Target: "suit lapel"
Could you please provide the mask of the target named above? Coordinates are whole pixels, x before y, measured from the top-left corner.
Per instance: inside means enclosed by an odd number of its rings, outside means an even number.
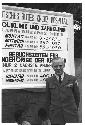
[[[60,86],[60,84],[55,75],[53,77],[53,82],[54,86],[57,86],[55,85]]]
[[[64,75],[64,77],[62,82],[61,85],[62,86],[63,86],[68,83],[68,76],[65,72]]]

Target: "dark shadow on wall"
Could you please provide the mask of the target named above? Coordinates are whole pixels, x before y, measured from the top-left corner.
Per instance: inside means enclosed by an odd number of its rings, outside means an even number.
[[[17,110],[24,110],[25,112],[23,116],[24,119],[25,117],[25,120],[29,121],[34,124],[34,123],[37,124],[38,122],[38,114],[37,114],[39,109],[42,107],[45,107],[45,100],[46,102],[45,96],[45,92],[43,91],[37,91],[37,89],[35,90],[38,92],[34,92],[36,91],[30,89],[31,90],[16,89],[18,90],[14,89],[12,89],[6,90],[8,89],[3,89],[2,92],[2,122],[5,123],[9,123],[7,122],[11,123],[15,122],[15,120],[14,115]]]

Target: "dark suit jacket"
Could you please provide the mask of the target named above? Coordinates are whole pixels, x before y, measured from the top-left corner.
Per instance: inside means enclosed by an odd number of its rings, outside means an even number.
[[[76,77],[71,75],[69,75],[65,73],[64,76],[64,78],[61,84],[60,84],[55,76],[55,75],[46,79],[46,90],[47,102],[47,106],[49,110],[49,116],[51,120],[52,123],[55,124],[60,124],[58,123],[62,124],[66,122],[67,123],[77,123],[78,121],[78,108],[80,99],[79,88],[76,81]]]

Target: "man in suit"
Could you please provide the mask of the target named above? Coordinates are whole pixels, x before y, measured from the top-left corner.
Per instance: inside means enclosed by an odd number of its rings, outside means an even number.
[[[78,109],[79,105],[80,97],[79,89],[77,80],[75,76],[69,75],[64,72],[64,69],[66,60],[62,58],[58,57],[54,57],[56,58],[53,58],[52,63],[52,68],[54,69],[55,73],[53,76],[46,79],[46,91],[47,99],[47,103],[49,114],[50,119],[52,124],[59,125],[65,125],[65,123],[78,123]]]

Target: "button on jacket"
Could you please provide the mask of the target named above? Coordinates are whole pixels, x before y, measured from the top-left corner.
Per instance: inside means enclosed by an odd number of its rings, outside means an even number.
[[[69,75],[65,73],[64,72],[64,77],[62,82],[60,85],[55,75],[46,79],[46,88],[47,104],[49,112],[49,116],[52,123],[55,124],[72,123],[77,123],[78,121],[78,109],[80,98],[80,96],[78,84],[75,76]]]

